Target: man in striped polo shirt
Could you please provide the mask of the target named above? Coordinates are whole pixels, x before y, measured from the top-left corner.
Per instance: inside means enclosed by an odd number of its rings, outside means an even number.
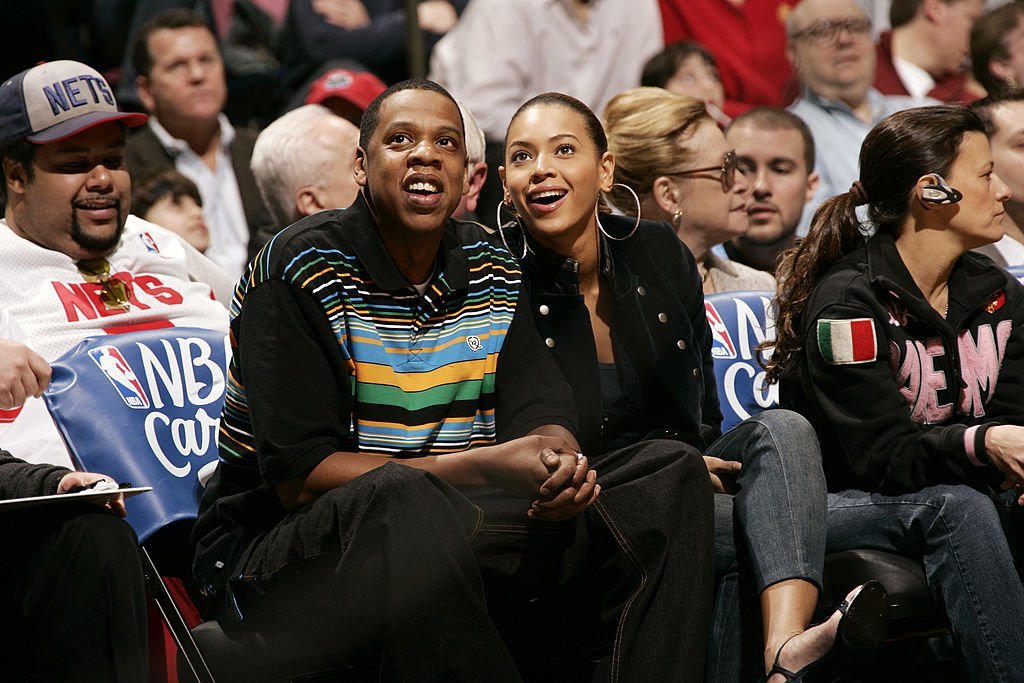
[[[592,636],[612,646],[604,670],[608,676],[686,678],[700,671],[710,605],[711,498],[704,465],[670,441],[627,448],[602,465],[602,484],[577,446],[572,395],[534,329],[515,259],[477,225],[449,220],[468,185],[462,119],[451,95],[429,80],[392,85],[363,115],[354,173],[362,192],[352,207],[309,216],[278,234],[259,254],[240,283],[232,307],[233,356],[219,442],[221,462],[204,495],[195,534],[197,575],[222,618],[273,619],[311,632],[340,659],[371,662],[386,680],[516,680],[534,656],[515,661],[504,641],[510,634],[555,637],[555,655],[580,644],[569,636]],[[555,629],[548,635],[520,610],[535,610]]]

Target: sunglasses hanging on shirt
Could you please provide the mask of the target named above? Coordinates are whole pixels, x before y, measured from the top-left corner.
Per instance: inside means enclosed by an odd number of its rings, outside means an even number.
[[[100,294],[101,301],[110,309],[119,309],[125,311],[131,308],[131,298],[130,285],[120,278],[110,275],[111,265],[104,257],[79,261],[76,266],[86,282],[101,285]]]

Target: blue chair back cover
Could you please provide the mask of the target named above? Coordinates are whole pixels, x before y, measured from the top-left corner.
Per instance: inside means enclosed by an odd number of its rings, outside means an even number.
[[[100,472],[135,486],[152,486],[155,491],[137,496],[127,502],[128,519],[142,543],[159,528],[176,521],[195,519],[201,490],[197,475],[202,466],[217,459],[217,433],[224,396],[228,351],[225,334],[208,330],[176,327],[88,338],[51,365],[54,373],[43,398],[74,460],[82,470]]]
[[[722,431],[727,431],[743,420],[765,409],[778,406],[778,385],[765,385],[764,379],[765,373],[755,358],[757,344],[767,338],[775,338],[774,309],[771,302],[775,292],[765,291],[737,291],[711,294],[705,297],[705,308],[713,339],[712,352],[720,405],[723,416]]]
[[[1006,270],[1023,284],[1024,284],[1024,265],[1016,265],[1012,266],[1008,266]]]

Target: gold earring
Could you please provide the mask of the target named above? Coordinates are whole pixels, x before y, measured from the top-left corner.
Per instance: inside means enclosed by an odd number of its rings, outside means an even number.
[[[679,227],[683,214],[681,210],[675,210],[672,216],[672,222],[674,226]]]
[[[1005,86],[1009,89],[1014,90],[1018,88],[1019,84],[1013,75],[1005,77],[1004,82]]]

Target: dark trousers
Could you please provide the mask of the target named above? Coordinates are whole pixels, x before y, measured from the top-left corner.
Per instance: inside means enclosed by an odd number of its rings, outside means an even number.
[[[148,674],[146,596],[135,534],[125,522],[95,505],[68,503],[0,514],[0,541],[4,558],[0,563],[0,654],[3,658],[3,680],[19,680],[28,675],[32,680],[68,682],[145,681]]]
[[[597,504],[568,523],[538,523],[525,517],[529,501],[511,499],[494,490],[459,491],[429,474],[393,462],[339,487],[282,521],[254,544],[230,588],[246,619],[297,620],[349,660],[368,658],[379,666],[383,680],[516,681],[529,667],[518,667],[506,641],[538,643],[530,654],[539,659],[571,658],[583,644],[603,641],[606,647],[595,677],[604,680],[698,680],[702,678],[711,607],[713,530],[711,490],[704,463],[696,452],[677,442],[652,440],[601,457],[598,479],[603,488]]]

